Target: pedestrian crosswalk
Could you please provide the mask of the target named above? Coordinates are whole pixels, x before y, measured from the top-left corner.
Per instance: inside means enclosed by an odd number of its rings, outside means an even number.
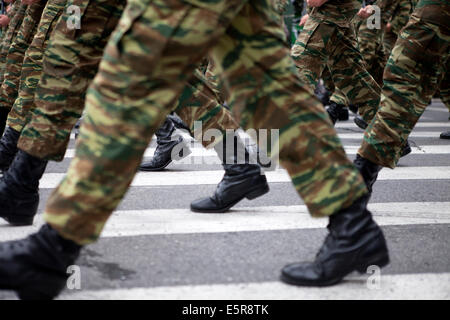
[[[302,299],[450,299],[450,141],[439,139],[439,133],[450,128],[448,116],[440,102],[435,101],[416,127],[410,138],[413,152],[401,161],[395,170],[382,169],[369,208],[385,232],[391,254],[391,264],[380,272],[380,280],[375,287],[370,285],[370,273],[363,275],[352,274],[340,285],[327,288],[302,288],[283,284],[278,280],[280,268],[288,262],[313,259],[325,235],[326,219],[311,218],[305,206],[297,196],[286,171],[280,167],[266,173],[271,189],[271,193],[253,201],[243,201],[226,214],[200,214],[189,211],[189,201],[211,194],[223,175],[220,164],[213,150],[205,150],[197,142],[191,145],[191,155],[181,161],[173,163],[164,172],[140,172],[136,177],[125,199],[106,225],[99,242],[86,248],[78,262],[81,268],[81,290],[65,290],[59,299],[214,299],[235,300],[272,299],[279,300]],[[362,133],[351,120],[335,125],[350,159],[355,156]],[[64,176],[57,164],[50,163],[40,185],[42,202],[38,212],[42,213],[45,201]],[[0,220],[0,241],[21,238],[37,230],[44,222],[40,213],[33,226],[13,228]],[[144,157],[153,155],[155,144],[153,140]],[[0,298],[8,299],[14,297],[9,292],[0,292]],[[65,159],[74,157],[73,141]]]

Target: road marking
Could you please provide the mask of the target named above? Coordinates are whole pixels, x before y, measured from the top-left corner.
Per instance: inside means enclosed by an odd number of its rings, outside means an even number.
[[[222,170],[213,170],[209,171],[181,171],[173,172],[169,171],[155,172],[138,172],[135,177],[132,183],[133,187],[156,186],[171,186],[194,185],[215,185],[219,183],[224,174]],[[450,166],[436,166],[434,167],[398,167],[394,170],[384,169],[380,172],[378,180],[421,180],[428,179],[435,180],[450,179]],[[40,189],[52,189],[58,186],[59,182],[65,177],[66,173],[45,173],[40,182]],[[284,182],[291,182],[290,178],[285,169],[278,169],[277,170],[266,172],[266,176],[269,182],[275,183]]]
[[[280,206],[246,207],[236,208],[228,213],[220,214],[201,214],[192,212],[188,209],[121,210],[115,212],[108,221],[101,237],[115,237],[149,235],[160,235],[177,234],[258,231],[323,228],[327,225],[328,219],[311,218],[305,205],[297,205],[295,206]],[[450,202],[402,202],[400,203],[375,203],[369,204],[369,208],[372,212],[376,221],[381,225],[450,224]],[[37,215],[34,226],[26,227],[9,227],[5,221],[0,220],[0,241],[4,241],[22,238],[35,231],[44,223],[42,215]]]
[[[379,288],[368,285],[368,276],[349,276],[340,284],[335,286],[320,288],[291,286],[278,281],[269,282],[224,284],[173,286],[146,288],[135,288],[100,290],[96,291],[90,290],[84,290],[69,292],[67,289],[59,299],[114,300],[126,300],[130,299],[143,300],[240,300],[317,300],[337,299],[348,300],[352,299],[359,300],[389,300],[400,299],[411,300],[422,299],[427,300],[450,299],[450,273],[438,273],[387,275],[381,273]],[[280,260],[280,269],[285,262]],[[227,313],[225,308],[222,313]]]
[[[214,149],[207,149],[203,148],[200,144],[196,143],[190,147],[191,153],[188,157],[175,162],[181,164],[194,164],[198,162],[200,164],[204,163],[209,164],[221,164],[220,160],[217,156],[217,154]],[[412,154],[450,154],[450,144],[448,145],[425,145],[417,147],[411,146],[412,150]],[[346,153],[351,155],[356,153],[360,146],[345,146]],[[156,148],[151,147],[146,149],[144,156],[148,158],[153,156]],[[65,155],[65,158],[73,158],[75,153],[75,149],[68,149]],[[193,160],[192,157],[214,157],[214,159],[207,159],[203,162],[200,160]]]
[[[439,138],[441,133],[440,131],[418,131],[414,132],[414,130],[409,136],[409,138]],[[362,139],[363,137],[363,132],[358,132],[356,133],[338,133],[338,136],[342,139]]]
[[[450,128],[450,121],[446,121],[448,122],[418,122],[415,126],[414,128],[439,128],[443,127]],[[346,128],[354,129],[363,131],[357,127],[356,124],[350,121],[345,121],[347,122],[339,122],[335,125],[335,129]]]

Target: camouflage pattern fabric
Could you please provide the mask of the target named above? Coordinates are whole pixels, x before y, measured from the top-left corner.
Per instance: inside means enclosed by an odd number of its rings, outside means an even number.
[[[189,80],[187,85],[182,92],[177,104],[175,111],[177,114],[190,129],[192,136],[203,144],[204,148],[210,148],[221,141],[221,138],[210,142],[202,137],[206,130],[216,129],[225,134],[226,130],[231,129],[235,130],[239,128],[239,124],[234,119],[230,111],[223,106],[225,97],[217,92],[224,92],[224,89],[220,90],[218,88],[217,76],[211,66],[212,62],[208,66],[207,72],[204,76],[199,69],[195,70],[194,77]],[[201,127],[196,131],[194,125],[195,121],[201,121]]]
[[[7,10],[6,16],[10,19],[12,19],[16,13],[20,6],[21,2],[17,1],[16,1],[11,4],[10,3],[10,8],[8,12]],[[3,40],[6,36],[6,34],[8,30],[10,25],[11,25],[11,20],[9,25],[2,27],[1,28],[1,33],[0,48],[0,52],[2,51],[3,45]]]
[[[117,23],[124,6],[123,1],[116,2],[95,0],[88,1],[73,0],[67,3],[66,8],[73,4],[83,8],[82,14],[81,29],[76,32],[76,39],[73,31],[67,29],[68,14],[64,14],[56,27],[45,53],[44,62],[44,72],[37,88],[34,102],[36,107],[31,110],[32,117],[23,130],[18,145],[20,149],[34,156],[48,160],[61,161],[67,148],[71,130],[80,116],[84,107],[84,96],[88,85],[95,75],[107,40],[112,30]],[[219,78],[212,61],[206,61],[204,67],[199,68],[189,82],[175,107],[178,114],[181,118],[192,130],[194,137],[198,134],[194,131],[194,120],[202,121],[202,133],[209,129],[217,129],[223,132],[227,129],[235,129],[239,127],[228,110],[222,106],[225,99],[221,92],[226,92],[225,88],[219,88]],[[213,144],[205,140],[204,147],[212,147],[217,141]]]
[[[86,90],[96,73],[107,42],[112,32],[118,23],[125,6],[125,0],[68,0],[63,14],[57,23],[44,55],[42,76],[35,90],[34,105],[29,111],[30,119],[23,129],[17,145],[20,149],[34,156],[48,160],[61,161],[66,151],[72,129],[81,115],[84,108]],[[79,6],[81,15],[80,29],[74,29],[67,27],[72,14],[67,10],[71,5]]]
[[[389,11],[390,17],[389,23],[391,24],[391,30],[384,32],[383,37],[383,44],[384,54],[386,57],[385,63],[382,65],[385,66],[386,65],[387,59],[392,51],[398,36],[401,30],[407,23],[412,12],[414,8],[414,3],[410,0],[397,0],[393,2],[394,4]]]
[[[394,168],[399,160],[402,146],[432,98],[449,67],[450,41],[450,3],[446,0],[420,0],[408,23],[401,33],[388,61],[384,75],[384,83],[380,107],[375,117],[366,130],[363,142],[358,152],[363,157],[382,166]]]
[[[384,55],[382,39],[382,29],[369,29],[368,24],[363,22],[360,26],[358,32],[358,43],[361,54],[365,61],[367,66],[367,70],[379,85],[382,86],[383,71],[384,71],[383,61],[385,60]]]
[[[34,93],[41,76],[42,70],[42,64],[43,54],[55,25],[63,10],[66,0],[48,0],[42,15],[35,35],[25,54],[22,69],[18,95],[8,116],[7,125],[11,127],[15,130],[21,132],[24,126],[29,120],[31,115],[29,111],[34,107]]]
[[[244,128],[280,129],[280,136],[271,149],[273,155],[279,151],[281,163],[288,171],[297,190],[314,216],[326,216],[350,205],[367,191],[359,172],[348,159],[329,118],[321,104],[302,84],[289,53],[279,16],[269,0],[217,0],[213,2],[204,0],[143,0],[129,2],[117,28],[110,39],[98,72],[86,95],[86,114],[81,128],[75,156],[65,178],[50,197],[45,210],[45,219],[63,236],[84,245],[98,239],[108,217],[121,201],[135,174],[151,137],[171,110],[201,59],[210,53],[230,87],[230,98],[226,100]]]
[[[0,107],[11,108],[17,96],[23,61],[25,53],[29,46],[35,34],[46,2],[42,0],[29,6],[28,7],[19,31],[8,52],[5,69],[3,74],[4,78],[0,91]]]
[[[20,4],[12,17],[9,23],[5,36],[3,37],[2,44],[0,52],[0,83],[2,83],[4,79],[4,75],[6,63],[8,52],[19,31],[24,18],[27,7],[28,5]]]
[[[359,112],[366,121],[370,121],[376,112],[379,102],[380,87],[367,71],[367,67],[359,51],[354,27],[352,20],[360,8],[360,2],[355,0],[341,0],[338,5],[334,2],[328,2],[320,7],[312,9],[304,27],[291,51],[302,80],[312,88],[316,86],[317,81],[327,65],[331,72],[331,76],[335,86],[339,88],[352,104],[358,107]]]

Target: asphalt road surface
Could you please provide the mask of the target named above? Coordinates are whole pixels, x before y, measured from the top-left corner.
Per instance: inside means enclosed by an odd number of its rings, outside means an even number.
[[[286,285],[279,281],[279,271],[286,263],[313,259],[326,234],[326,219],[312,219],[294,189],[285,171],[280,168],[267,173],[271,192],[253,201],[244,200],[226,214],[199,214],[190,212],[189,205],[192,200],[211,195],[223,174],[220,163],[214,152],[205,150],[197,143],[191,144],[192,155],[179,162],[174,162],[162,173],[139,173],[121,205],[108,222],[101,239],[96,243],[85,248],[77,263],[80,268],[80,289],[66,289],[59,299],[342,299],[450,299],[450,140],[439,139],[439,133],[450,129],[449,112],[438,99],[428,108],[410,137],[413,153],[402,159],[395,170],[383,169],[375,186],[370,206],[376,220],[382,227],[387,238],[392,262],[379,273],[375,268],[364,275],[350,274],[341,285],[325,288],[304,288]],[[41,182],[41,202],[38,215],[33,226],[12,228],[0,219],[0,241],[21,238],[37,230],[42,223],[42,213],[50,193],[64,175],[73,155],[75,141],[71,141],[65,160],[60,163],[50,163]],[[337,123],[338,132],[349,155],[353,159],[362,137],[362,131],[351,120]],[[0,299],[15,299],[15,293],[0,290]],[[145,157],[151,156],[156,145],[153,140]]]

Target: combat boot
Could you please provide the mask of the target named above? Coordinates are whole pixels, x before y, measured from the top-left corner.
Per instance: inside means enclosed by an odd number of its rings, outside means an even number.
[[[407,142],[405,142],[403,147],[401,151],[400,157],[403,157],[411,153],[412,151],[412,149],[411,148],[408,140],[405,141]]]
[[[354,271],[361,273],[366,273],[368,267],[374,265],[380,268],[385,267],[389,262],[389,256],[385,238],[381,229],[372,218],[371,214],[366,208],[369,197],[366,195],[356,201],[348,208],[343,209],[329,217],[329,223],[327,227],[329,232],[321,248],[316,256],[315,261],[309,262],[289,264],[282,269],[281,276],[281,280],[287,283],[302,286],[327,286],[337,284],[347,275]]]
[[[5,172],[3,176],[0,180],[0,216],[11,224],[16,226],[31,225],[38,208],[39,202],[39,182],[45,170],[48,161],[46,161],[30,155],[23,151],[19,150],[9,170]]]
[[[327,111],[332,122],[334,124],[339,120],[343,119],[344,120],[348,120],[348,110],[344,105],[340,104],[336,104],[335,102],[331,101],[329,105],[329,106],[326,107],[326,111]]]
[[[0,289],[9,290],[14,290],[20,299],[29,300],[36,300],[53,299],[65,288],[69,275],[67,270],[69,266],[73,265],[78,257],[82,247],[74,242],[63,238],[52,228],[47,223],[37,232],[24,239],[0,243]]]
[[[342,106],[344,107],[340,110],[338,118],[339,121],[345,121],[349,120],[349,108],[344,106]]]
[[[153,157],[148,161],[141,164],[139,169],[142,171],[161,171],[166,167],[174,160],[180,160],[188,156],[191,152],[187,146],[188,142],[180,136],[176,137],[172,136],[175,130],[175,127],[172,121],[167,117],[162,126],[157,130],[155,134],[157,138],[157,146]],[[177,152],[176,154],[172,155],[174,148]]]
[[[360,129],[364,130],[366,129],[368,125],[366,121],[358,114],[356,114],[354,118],[354,122]]]
[[[237,135],[228,135],[224,137],[223,141],[214,147],[222,161],[222,164],[225,171],[223,178],[217,187],[212,197],[196,200],[191,203],[191,210],[195,212],[212,213],[220,213],[228,211],[232,207],[244,198],[251,200],[263,195],[269,191],[269,187],[265,176],[261,171],[260,165],[256,164],[250,164],[248,159],[252,156]],[[234,150],[227,150],[227,139],[234,139]],[[238,157],[239,150],[243,150],[244,154],[244,163],[239,164]]]
[[[450,131],[445,131],[447,132],[443,132],[440,134],[440,138],[443,139],[450,139]]]
[[[3,135],[6,125],[8,115],[10,110],[6,108],[0,107],[0,137]]]
[[[357,114],[358,110],[357,106],[353,104],[349,104],[348,107],[351,112],[355,114]]]
[[[374,163],[367,159],[362,157],[358,154],[357,154],[355,159],[353,163],[357,169],[358,169],[364,180],[368,190],[369,190],[369,194],[371,194],[373,185],[375,182],[377,178],[379,172],[382,168],[382,166],[380,166]]]
[[[17,152],[17,143],[20,137],[20,132],[17,131],[8,126],[0,140],[0,171],[7,171]]]

